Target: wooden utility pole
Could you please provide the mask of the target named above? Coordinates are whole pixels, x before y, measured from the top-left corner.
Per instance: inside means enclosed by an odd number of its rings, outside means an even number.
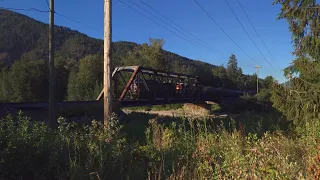
[[[56,123],[55,108],[55,77],[54,58],[54,0],[50,0],[50,6],[49,25],[49,121],[48,123],[49,127],[54,127]]]
[[[262,66],[257,65],[259,66],[255,66],[255,67],[257,70],[257,95],[259,91],[259,68]]]
[[[110,116],[112,112],[112,96],[111,75],[112,77],[111,71],[111,67],[112,63],[111,58],[111,44],[112,38],[111,40],[112,34],[112,0],[104,0],[104,123],[105,127],[109,127],[108,122]]]

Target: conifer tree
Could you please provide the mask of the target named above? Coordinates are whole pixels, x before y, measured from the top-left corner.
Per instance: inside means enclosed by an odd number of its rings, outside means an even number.
[[[236,56],[233,54],[232,54],[229,59],[226,71],[229,78],[235,85],[236,86],[232,88],[236,88],[241,89],[242,87],[243,81],[242,74],[242,70],[239,66],[238,68],[238,64]]]
[[[291,32],[294,45],[294,50],[293,54],[297,57],[290,66],[286,69],[284,74],[285,76],[292,75],[294,76],[290,79],[290,87],[281,85],[277,85],[273,92],[271,100],[274,104],[274,107],[283,113],[288,119],[293,121],[298,127],[304,127],[308,123],[312,122],[319,119],[319,108],[320,76],[320,41],[319,37],[320,33],[319,19],[320,7],[315,0],[276,0],[274,4],[281,4],[281,11],[279,15],[279,19],[286,19],[289,24],[289,28]]]
[[[238,67],[237,60],[234,54],[232,54],[229,59],[227,69],[227,73],[230,78],[233,79],[237,76],[238,71]]]

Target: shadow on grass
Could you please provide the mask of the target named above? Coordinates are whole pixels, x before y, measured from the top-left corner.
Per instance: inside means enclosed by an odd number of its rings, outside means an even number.
[[[255,112],[245,111],[247,112],[240,113],[238,117],[234,118],[226,117],[216,118],[218,117],[196,117],[192,118],[188,117],[182,117],[160,116],[153,114],[144,113],[136,112],[132,112],[128,114],[128,120],[121,124],[124,126],[123,131],[127,136],[128,141],[138,142],[137,141],[143,144],[146,142],[146,138],[145,134],[146,130],[149,126],[149,122],[152,120],[156,120],[157,123],[163,125],[164,127],[169,126],[174,122],[177,128],[182,124],[186,131],[191,130],[196,133],[204,130],[210,133],[214,133],[218,131],[222,128],[229,132],[238,131],[245,135],[252,133],[256,134],[261,137],[266,131],[272,132],[277,131],[281,131],[285,133],[289,131],[290,123],[282,118],[281,114],[276,112]]]
[[[142,144],[146,143],[146,138],[145,134],[146,130],[149,126],[149,122],[153,121],[151,120],[156,120],[157,123],[165,126],[169,126],[172,122],[174,122],[178,125],[184,122],[184,118],[182,117],[181,117],[159,116],[154,114],[143,113],[139,112],[132,112],[127,114],[129,115],[127,116],[128,120],[124,121],[126,123],[122,123],[123,127],[122,131],[126,134],[129,141],[134,141],[134,142],[138,141]]]

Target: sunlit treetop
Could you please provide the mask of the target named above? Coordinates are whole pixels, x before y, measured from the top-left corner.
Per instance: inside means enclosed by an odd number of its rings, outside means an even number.
[[[281,4],[281,11],[278,17],[280,19],[286,19],[289,24],[289,29],[292,33],[292,38],[294,45],[295,50],[293,53],[294,55],[299,56],[303,55],[303,56],[307,55],[311,57],[311,59],[318,60],[320,53],[320,42],[319,38],[320,32],[320,5],[316,3],[316,0],[275,0],[273,4]]]

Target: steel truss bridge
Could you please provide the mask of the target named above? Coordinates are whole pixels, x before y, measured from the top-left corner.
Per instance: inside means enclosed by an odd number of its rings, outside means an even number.
[[[163,71],[145,67],[137,66],[128,66],[126,67],[116,67],[112,74],[113,98],[114,104],[118,104],[120,107],[141,106],[155,105],[176,104],[188,103],[201,104],[211,101],[218,103],[226,99],[237,99],[245,92],[233,90],[228,90],[210,87],[204,87],[195,76]],[[20,110],[24,111],[47,110],[49,105],[49,102],[24,102],[22,103],[0,103],[0,115],[6,112]],[[103,105],[101,100],[103,96],[103,90],[101,92],[95,101],[69,101],[57,102],[56,105],[58,109],[71,108],[80,108],[84,106],[88,106]]]

